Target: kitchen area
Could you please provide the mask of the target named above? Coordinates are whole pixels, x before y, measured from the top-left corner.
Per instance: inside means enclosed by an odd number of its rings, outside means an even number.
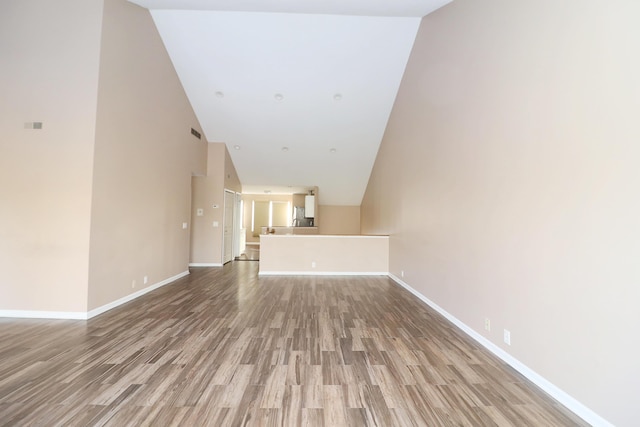
[[[259,275],[386,275],[388,271],[388,258],[389,236],[367,236],[359,234],[359,207],[329,206],[319,207],[318,187],[310,187],[303,193],[298,191],[294,194],[243,194],[243,233],[246,239],[246,248],[242,259],[259,261]]]
[[[241,240],[241,254],[238,260],[259,260],[261,235],[319,235],[318,200],[318,187],[305,187],[292,194],[286,194],[286,191],[265,191],[259,194],[242,194]]]
[[[285,234],[306,235],[319,234],[316,215],[318,202],[316,195],[316,190],[311,190],[306,194],[292,194],[292,215],[291,220],[287,219],[287,222],[291,225],[279,225],[282,223],[275,221],[272,214],[272,222],[271,226],[262,226],[260,229],[260,235],[271,234],[275,234],[280,235]]]

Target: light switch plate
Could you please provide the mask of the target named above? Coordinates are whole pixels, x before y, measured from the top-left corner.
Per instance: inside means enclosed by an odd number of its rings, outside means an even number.
[[[219,222],[217,221],[213,221],[213,227],[217,227],[219,226]]]
[[[188,223],[187,222],[183,222],[182,224],[182,228],[185,229],[189,228],[188,227]]]

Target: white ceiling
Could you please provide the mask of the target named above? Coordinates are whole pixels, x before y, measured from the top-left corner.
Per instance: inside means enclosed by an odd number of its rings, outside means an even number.
[[[257,192],[277,187],[319,186],[320,203],[331,205],[359,205],[361,201],[408,58],[422,16],[449,2],[451,0],[312,0],[129,0],[149,9],[208,141],[226,143],[242,184]]]

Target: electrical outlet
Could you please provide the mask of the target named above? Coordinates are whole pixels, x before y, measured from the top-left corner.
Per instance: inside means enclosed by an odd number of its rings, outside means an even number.
[[[507,345],[511,345],[510,331],[506,329],[504,329],[504,341]]]
[[[489,318],[485,318],[485,329],[486,331],[490,331],[491,329],[490,320]]]
[[[148,276],[144,276],[143,280],[143,284],[145,284],[145,286],[148,282]]]
[[[404,270],[401,270],[401,278],[404,278]]]
[[[316,268],[316,262],[314,261],[311,262],[311,267],[314,268]]]
[[[131,285],[132,289],[135,288],[136,284],[136,280],[133,280]]]
[[[183,222],[182,224],[182,228],[185,229],[189,228],[188,227],[188,223],[187,222]]]

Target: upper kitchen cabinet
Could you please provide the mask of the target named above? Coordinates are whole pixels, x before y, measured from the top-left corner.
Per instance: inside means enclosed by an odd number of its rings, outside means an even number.
[[[314,218],[315,216],[315,196],[313,195],[306,195],[305,198],[305,217],[308,218]]]

